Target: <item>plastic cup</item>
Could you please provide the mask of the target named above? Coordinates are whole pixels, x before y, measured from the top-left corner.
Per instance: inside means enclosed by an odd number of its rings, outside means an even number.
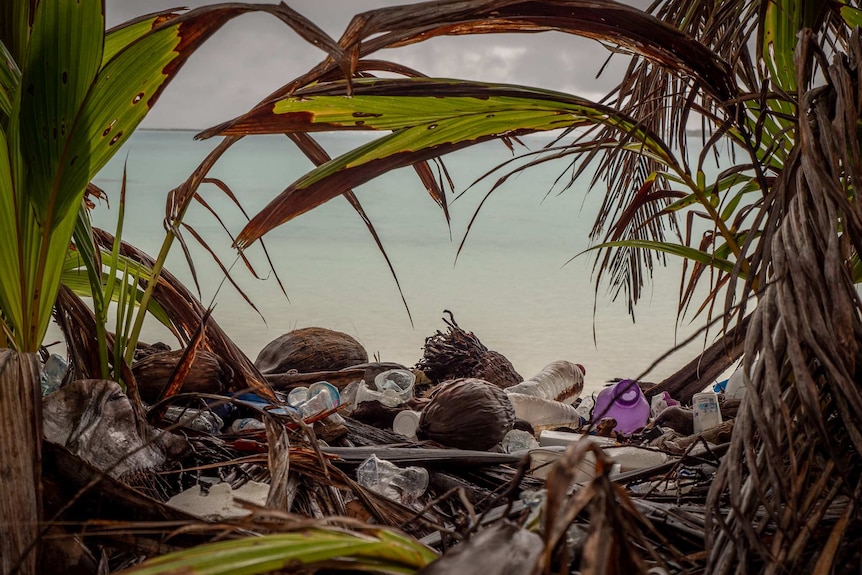
[[[373,401],[375,400],[388,407],[395,407],[405,402],[398,393],[390,389],[384,392],[377,391],[369,388],[362,381],[356,390],[355,401],[356,406],[365,401]]]
[[[292,407],[297,407],[308,399],[308,394],[309,388],[303,386],[301,387],[297,387],[293,389],[288,393],[287,400],[288,405]]]
[[[310,400],[323,391],[327,391],[333,403],[332,407],[337,407],[340,403],[340,393],[336,387],[328,382],[324,381],[320,381],[313,384],[308,388],[307,399]]]
[[[414,374],[408,370],[399,369],[385,371],[378,374],[375,378],[374,383],[378,391],[385,394],[389,393],[393,393],[399,397],[402,402],[406,402],[413,397],[413,390],[416,378]]]
[[[420,412],[409,410],[405,410],[400,412],[395,416],[392,427],[394,432],[412,439],[416,439],[416,429],[418,428],[420,417]]]

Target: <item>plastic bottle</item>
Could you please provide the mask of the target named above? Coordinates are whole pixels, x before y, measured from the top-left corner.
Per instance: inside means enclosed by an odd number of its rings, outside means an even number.
[[[582,420],[573,406],[561,402],[544,399],[536,396],[521,394],[509,394],[508,397],[514,408],[516,418],[529,422],[532,426],[537,427],[572,426],[576,427],[581,425]]]
[[[717,393],[711,392],[701,392],[693,395],[692,399],[693,415],[693,427],[694,433],[700,433],[722,423],[722,417],[718,401]]]
[[[601,390],[597,396],[593,414],[593,422],[596,423],[605,418],[614,418],[617,422],[615,430],[621,433],[632,433],[638,429],[642,428],[647,424],[650,414],[650,406],[638,384],[631,379],[622,380],[611,386]]]
[[[549,364],[533,377],[518,384],[505,389],[507,394],[517,393],[534,396],[569,404],[574,403],[583,389],[585,371],[583,366],[560,359]]]

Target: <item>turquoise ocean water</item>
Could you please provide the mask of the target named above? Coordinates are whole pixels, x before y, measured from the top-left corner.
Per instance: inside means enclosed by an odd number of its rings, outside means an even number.
[[[529,377],[553,360],[568,359],[587,367],[587,388],[597,388],[610,377],[634,377],[701,324],[675,321],[680,262],[659,270],[636,312],[637,323],[632,323],[623,301],[612,303],[602,286],[596,301],[590,255],[565,263],[588,246],[587,235],[599,204],[601,189],[586,193],[586,182],[561,194],[548,192],[566,164],[559,163],[522,173],[492,194],[482,210],[456,263],[457,248],[469,220],[493,180],[478,184],[451,205],[451,234],[443,216],[410,169],[398,170],[356,190],[392,259],[413,318],[412,326],[384,261],[362,221],[343,198],[336,199],[272,232],[265,239],[276,268],[286,287],[287,298],[279,290],[273,276],[257,281],[238,263],[231,272],[261,312],[254,311],[229,284],[221,285],[222,272],[187,233],[201,286],[201,301],[215,303],[214,318],[253,360],[265,344],[290,329],[314,325],[344,331],[359,339],[372,357],[412,365],[420,358],[424,338],[444,328],[443,309],[451,309],[460,325],[509,358],[522,376]],[[127,201],[124,239],[155,256],[162,242],[166,192],[182,183],[217,141],[194,142],[192,131],[138,131],[94,181],[109,194],[111,206],[100,205],[94,213],[94,224],[113,231],[124,161],[127,169]],[[248,137],[229,151],[210,174],[229,184],[250,215],[263,208],[269,200],[312,165],[282,136]],[[445,160],[459,193],[488,169],[512,156],[502,144],[492,142],[448,156]],[[234,259],[229,240],[216,220],[200,206],[194,206],[186,219],[230,265]],[[204,185],[200,191],[235,234],[242,227],[243,215],[212,185]],[[656,382],[687,362],[704,345],[702,340],[669,358],[644,377]],[[368,137],[357,134],[321,135],[321,142],[334,156]],[[167,263],[170,270],[191,287],[191,277],[177,243]],[[157,325],[148,325],[143,339],[177,343]],[[263,275],[266,271],[259,247],[248,252]],[[533,150],[542,146],[548,138],[535,137],[524,140]]]

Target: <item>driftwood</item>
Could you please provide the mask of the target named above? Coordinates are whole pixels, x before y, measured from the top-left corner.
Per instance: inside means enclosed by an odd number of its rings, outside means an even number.
[[[723,372],[742,356],[744,348],[745,335],[747,331],[751,315],[741,320],[737,325],[730,329],[717,341],[675,373],[644,393],[649,398],[666,391],[675,399],[685,404],[690,403],[693,395],[701,391],[716,380]]]

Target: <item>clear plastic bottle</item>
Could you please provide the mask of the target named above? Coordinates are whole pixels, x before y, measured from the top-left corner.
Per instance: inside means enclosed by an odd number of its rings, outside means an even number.
[[[570,404],[574,403],[583,389],[585,371],[583,366],[563,360],[558,360],[549,364],[533,377],[518,384],[505,389],[507,394],[515,393],[534,396],[549,400]]]
[[[638,384],[631,379],[622,380],[611,386],[601,390],[597,396],[593,414],[593,422],[596,423],[605,418],[614,418],[617,422],[615,430],[621,433],[632,433],[646,425],[650,415],[650,406]]]
[[[575,408],[571,405],[531,395],[519,394],[509,394],[508,397],[514,408],[516,418],[528,421],[533,427],[578,426],[583,422]]]

